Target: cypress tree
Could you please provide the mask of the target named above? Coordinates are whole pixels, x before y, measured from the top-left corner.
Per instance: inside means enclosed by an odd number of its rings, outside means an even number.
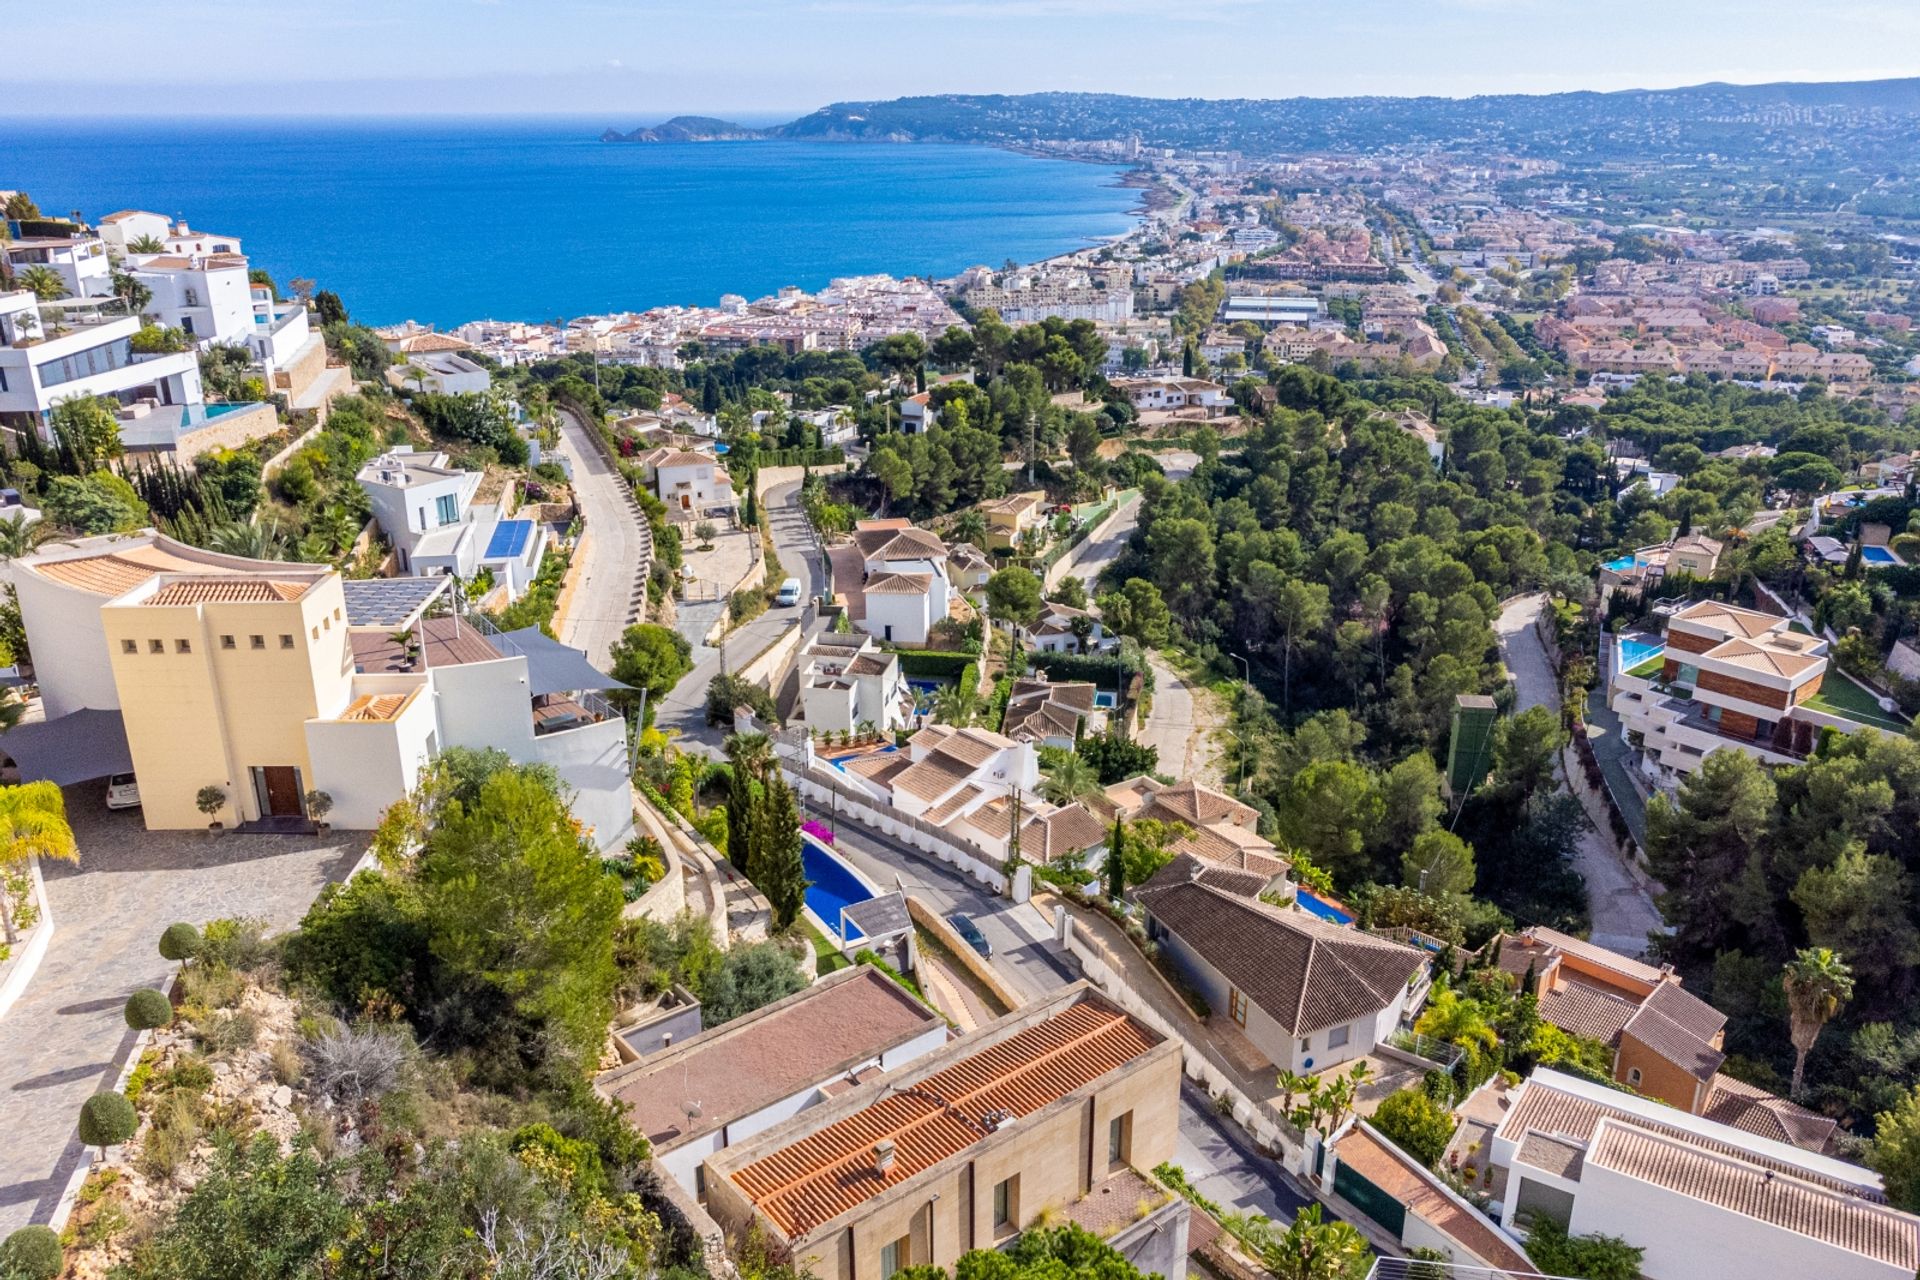
[[[787,930],[800,916],[807,884],[802,856],[799,820],[793,792],[778,769],[770,771],[756,806],[757,820],[755,863],[758,875],[754,882],[768,898],[772,914],[772,925],[775,932]]]
[[[1116,817],[1108,849],[1106,864],[1108,895],[1111,901],[1118,902],[1122,899],[1125,886],[1125,829],[1124,820]]]
[[[1850,550],[1843,569],[1843,578],[1850,580],[1855,580],[1862,576],[1863,568],[1863,544],[1856,530],[1856,539]]]

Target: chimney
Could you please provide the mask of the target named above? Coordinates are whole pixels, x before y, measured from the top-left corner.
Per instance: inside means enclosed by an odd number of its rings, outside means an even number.
[[[661,1048],[664,1049],[671,1046],[673,1042],[673,1033],[668,1032],[663,1034],[661,1041]]]
[[[873,1168],[876,1175],[884,1181],[888,1176],[895,1162],[895,1145],[891,1139],[882,1139],[874,1144],[872,1149],[874,1160]]]

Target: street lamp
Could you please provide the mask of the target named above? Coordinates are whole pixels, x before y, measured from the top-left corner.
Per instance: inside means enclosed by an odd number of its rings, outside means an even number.
[[[1238,660],[1243,665],[1243,673],[1245,681],[1248,685],[1251,685],[1250,662],[1246,657],[1237,653],[1230,653],[1229,656]]]

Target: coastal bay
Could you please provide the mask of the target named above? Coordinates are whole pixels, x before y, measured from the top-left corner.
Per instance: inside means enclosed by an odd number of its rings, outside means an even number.
[[[973,264],[1045,258],[1129,229],[1141,192],[1121,184],[1124,168],[1032,157],[987,147],[943,144],[873,145],[779,140],[607,147],[591,122],[573,120],[165,121],[24,121],[9,140],[0,186],[32,189],[50,211],[146,208],[240,237],[251,260],[280,280],[307,275],[341,295],[357,319],[378,324],[413,318],[445,327],[483,317],[538,321],[579,314],[677,304],[712,304],[725,292],[759,297],[786,284],[816,290],[835,277],[865,273],[950,274]]]

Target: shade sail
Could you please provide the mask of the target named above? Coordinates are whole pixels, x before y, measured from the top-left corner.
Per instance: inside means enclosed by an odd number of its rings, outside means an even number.
[[[530,692],[535,695],[586,690],[624,689],[630,687],[595,668],[581,651],[569,647],[546,635],[535,626],[503,633],[499,639],[506,641],[509,651],[523,655],[528,663]]]
[[[22,724],[0,735],[0,752],[14,759],[23,781],[51,781],[63,787],[133,770],[121,713],[117,710],[83,709],[49,721]]]

